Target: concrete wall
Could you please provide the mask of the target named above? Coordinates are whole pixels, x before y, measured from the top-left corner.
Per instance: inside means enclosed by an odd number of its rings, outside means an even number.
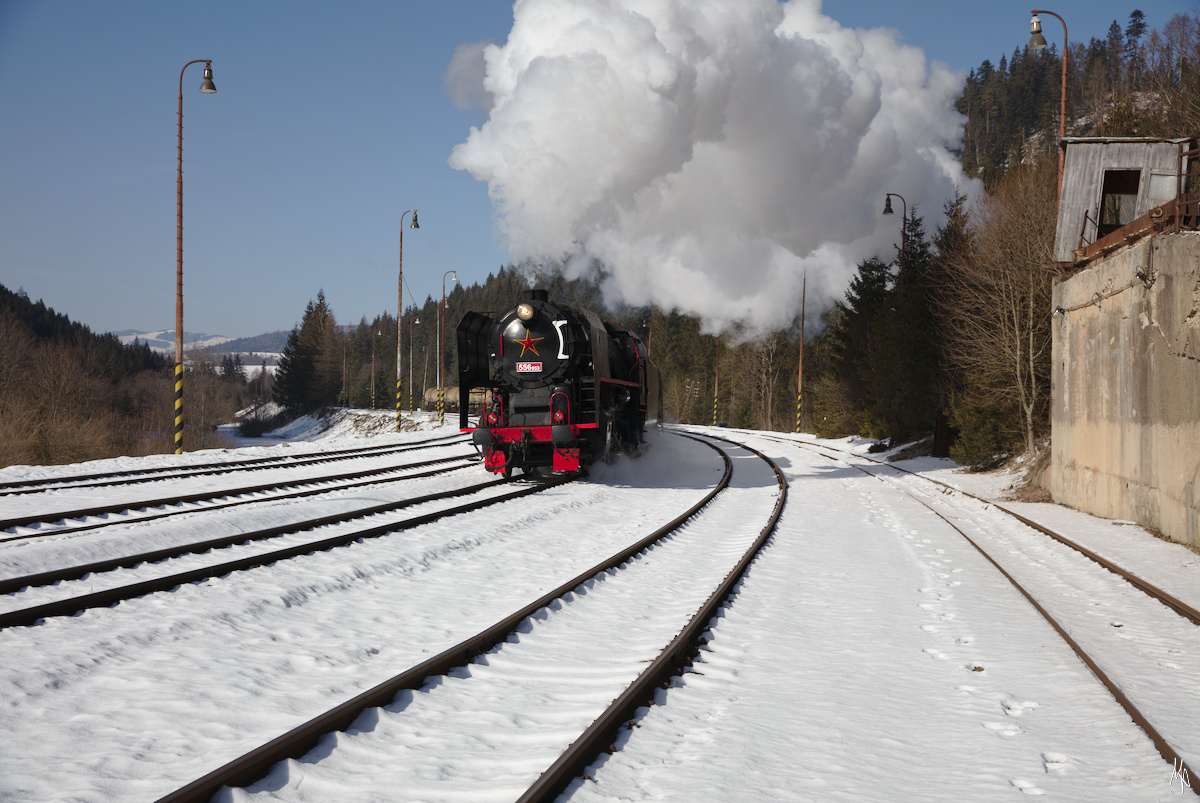
[[[1052,451],[1048,485],[1055,501],[1104,517],[1128,520],[1156,529],[1175,541],[1200,546],[1200,232],[1188,232],[1148,237],[1101,260],[1053,287]]]

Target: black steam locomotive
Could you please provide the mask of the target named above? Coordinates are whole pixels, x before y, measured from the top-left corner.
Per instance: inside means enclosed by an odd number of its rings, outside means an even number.
[[[538,468],[559,472],[573,472],[612,451],[633,451],[642,443],[645,422],[660,419],[661,393],[658,371],[648,359],[642,341],[629,330],[604,322],[592,312],[550,304],[546,290],[527,290],[521,302],[498,317],[472,312],[463,317],[457,329],[459,362],[460,429],[473,432],[473,443],[481,449],[487,470],[509,476],[515,467],[527,474]],[[467,425],[468,394],[475,388],[487,388],[485,404],[476,428]]]

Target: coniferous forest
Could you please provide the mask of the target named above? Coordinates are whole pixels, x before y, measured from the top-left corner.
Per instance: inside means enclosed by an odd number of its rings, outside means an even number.
[[[984,182],[979,198],[944,198],[938,226],[926,227],[927,210],[910,207],[902,247],[863,261],[839,304],[806,312],[801,428],[825,437],[860,435],[900,442],[927,435],[942,421],[953,435],[949,452],[958,462],[983,467],[1001,456],[1033,451],[1048,435],[1052,268],[1062,56],[1061,41],[1040,51],[1019,48],[970,71],[957,104],[966,121],[960,155],[965,173]],[[13,311],[27,302],[6,291],[0,309],[1,420],[6,426],[0,462],[63,462],[111,455],[169,451],[172,380],[167,362],[137,348],[124,352],[90,333],[87,347],[77,325],[32,323],[53,311]],[[320,289],[288,336],[273,388],[246,383],[241,364],[196,361],[192,388],[212,387],[201,415],[193,411],[188,450],[211,443],[211,423],[229,421],[238,406],[271,395],[291,416],[335,405],[392,410],[395,405],[397,334],[403,363],[403,410],[421,406],[424,389],[436,387],[439,364],[449,386],[456,384],[455,329],[464,312],[506,310],[528,285],[521,270],[503,265],[480,286],[453,285],[446,298],[444,342],[438,338],[440,297],[408,306],[399,321],[388,312],[340,325]],[[664,404],[671,420],[707,424],[716,420],[738,427],[791,431],[797,427],[797,378],[801,355],[800,315],[787,330],[749,337],[744,333],[702,334],[700,320],[657,308],[602,310],[605,318],[639,333],[664,376]],[[1159,30],[1149,29],[1140,10],[1113,21],[1105,38],[1070,44],[1067,61],[1066,136],[1190,136],[1200,132],[1200,17],[1178,13]],[[555,302],[601,310],[598,287],[554,276],[541,283]],[[80,432],[79,421],[94,421],[97,434],[107,426],[130,434],[68,439],[72,446],[62,451],[44,444],[62,442],[54,427]],[[7,423],[44,407],[53,408],[37,426]],[[89,395],[100,401],[95,411],[82,406]],[[58,390],[69,379],[87,386]]]

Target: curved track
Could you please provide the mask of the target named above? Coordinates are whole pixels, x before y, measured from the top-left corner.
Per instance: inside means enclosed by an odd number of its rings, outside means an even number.
[[[679,550],[684,541],[701,537],[690,530],[705,528],[706,510],[730,484],[734,464],[724,453],[725,473],[718,485],[694,506],[648,536],[589,569],[482,632],[297,729],[162,799],[166,801],[204,800],[223,785],[245,785],[262,777],[273,763],[306,753],[327,733],[346,729],[364,711],[391,703],[399,691],[425,689],[434,697],[443,685],[481,670],[454,671],[480,656],[484,667],[510,662],[535,661],[535,677],[570,672],[570,667],[555,661],[553,670],[537,658],[521,659],[522,651],[514,642],[523,640],[535,621],[545,621],[567,608],[577,609],[584,597],[594,598],[631,571],[630,567],[653,563],[661,550]],[[752,543],[717,585],[674,638],[628,686],[562,754],[519,799],[524,800],[551,800],[598,754],[607,748],[635,709],[653,699],[654,692],[687,664],[717,609],[724,604],[748,565],[769,537],[785,503],[787,486],[779,469],[760,453],[759,458],[770,464],[778,482],[774,508]],[[520,683],[520,672],[503,682]],[[616,649],[615,643],[600,648]]]
[[[1161,603],[1173,612],[1195,624],[1200,624],[1200,612],[1093,552],[1082,547],[1064,536],[994,503],[941,482],[884,462],[830,447],[790,439],[773,438],[769,440],[814,452],[888,484],[906,494],[933,513],[961,536],[1016,588],[1085,664],[1141,729],[1145,732],[1164,759],[1186,777],[1195,777],[1194,771],[1125,692],[1120,678],[1114,679],[1102,667],[1103,662],[1094,657],[1069,633],[1070,625],[1064,627],[1030,591],[992,554],[953,520],[961,516],[961,511],[948,511],[900,486],[891,483],[883,476],[847,459],[851,457],[867,460],[870,464],[912,477],[983,504],[1013,518],[1081,554],[1122,578],[1135,588]],[[1200,785],[1192,789],[1200,795]],[[841,457],[829,454],[830,451],[840,453]]]

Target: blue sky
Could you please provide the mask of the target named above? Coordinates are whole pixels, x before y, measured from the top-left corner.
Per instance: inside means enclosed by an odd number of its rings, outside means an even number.
[[[240,337],[293,326],[322,287],[340,322],[351,323],[396,307],[397,242],[401,212],[419,208],[421,229],[404,232],[405,281],[417,301],[440,294],[444,271],[454,270],[467,282],[481,281],[509,259],[496,231],[486,185],[446,164],[452,149],[486,119],[483,111],[455,109],[443,87],[444,73],[457,46],[482,40],[505,42],[512,24],[512,6],[501,1],[387,2],[135,2],[131,0],[0,0],[0,281],[99,331],[174,327],[176,116],[179,71],[190,59],[212,59],[217,95],[199,94],[203,65],[192,65],[184,76],[184,240],[185,326],[189,331]],[[1028,41],[1028,3],[829,1],[823,12],[846,27],[894,27],[904,42],[964,73],[987,57],[994,61]],[[1151,28],[1159,28],[1176,12],[1197,10],[1194,2],[1091,2],[1060,3],[1052,8],[1067,20],[1073,42],[1104,36],[1113,18],[1123,26],[1134,7],[1142,9]],[[1062,42],[1057,20],[1045,18],[1047,38]]]

